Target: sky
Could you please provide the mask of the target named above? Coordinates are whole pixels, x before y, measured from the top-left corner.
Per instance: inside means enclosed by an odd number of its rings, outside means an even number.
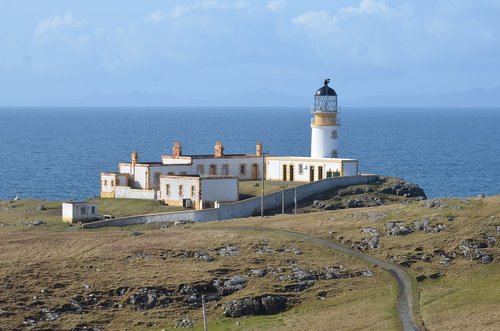
[[[492,88],[500,85],[500,3],[496,0],[358,0],[354,1],[244,0],[141,0],[72,1],[62,0],[0,0],[0,105],[24,103],[47,99],[80,98],[95,94],[106,95],[137,91],[188,98],[207,98],[264,89],[299,96],[310,96],[322,83],[323,78],[330,78],[340,97],[353,98],[377,95],[396,95],[451,92],[476,88]]]

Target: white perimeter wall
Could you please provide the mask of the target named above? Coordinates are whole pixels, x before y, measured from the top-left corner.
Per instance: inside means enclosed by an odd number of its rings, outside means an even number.
[[[260,197],[256,197],[238,202],[228,203],[221,203],[219,208],[215,208],[203,210],[176,212],[158,214],[144,215],[95,222],[82,225],[83,228],[97,228],[109,226],[123,226],[157,222],[180,221],[192,221],[199,222],[219,220],[248,217],[257,215],[260,211]],[[314,195],[331,189],[335,187],[370,183],[379,179],[379,175],[361,175],[363,176],[343,177],[330,178],[302,185],[296,187],[298,201],[306,199]],[[265,209],[275,209],[281,207],[281,192],[277,192],[266,195],[264,199],[264,205]],[[285,190],[285,204],[289,205],[293,204],[295,187]]]
[[[201,180],[201,195],[203,201],[216,201],[223,202],[238,201],[239,197],[238,188],[238,178],[219,178],[215,179],[203,178]]]

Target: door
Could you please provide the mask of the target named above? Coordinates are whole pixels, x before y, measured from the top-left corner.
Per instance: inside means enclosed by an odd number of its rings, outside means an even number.
[[[323,178],[323,166],[319,166],[318,169],[318,180],[324,179]]]
[[[257,180],[258,178],[258,164],[252,164],[251,172],[252,178],[253,180]]]
[[[283,181],[287,181],[287,167],[288,166],[284,165],[282,167],[282,179]]]
[[[310,166],[310,182],[313,182],[314,180],[314,173],[315,169],[314,166]]]
[[[289,167],[289,179],[290,181],[294,181],[294,166],[292,163]]]

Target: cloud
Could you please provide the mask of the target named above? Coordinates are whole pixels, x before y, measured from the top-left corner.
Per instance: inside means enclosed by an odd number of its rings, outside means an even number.
[[[271,11],[280,11],[287,7],[287,0],[270,0],[267,5],[267,9]]]
[[[189,13],[194,12],[201,12],[213,10],[221,11],[236,10],[242,9],[247,7],[250,5],[249,2],[241,0],[237,1],[232,1],[228,2],[216,0],[205,0],[197,2],[190,6],[184,5],[178,5],[170,12],[169,16],[172,18],[177,18]]]
[[[336,24],[337,18],[326,11],[311,11],[299,15],[291,19],[293,23],[300,26],[308,30],[320,30],[325,28],[329,31],[336,28]]]
[[[164,20],[166,17],[167,16],[165,12],[161,10],[156,10],[145,17],[144,21],[147,23],[158,23]]]
[[[80,27],[84,25],[84,21],[76,21],[70,13],[66,13],[63,17],[58,15],[51,17],[45,19],[39,23],[34,33],[39,36],[44,34],[64,28],[76,28]]]
[[[385,3],[384,1],[380,0],[362,0],[358,7],[349,6],[341,9],[340,12],[342,12],[360,15],[367,14],[374,14],[379,13],[377,14],[391,13],[392,11]]]

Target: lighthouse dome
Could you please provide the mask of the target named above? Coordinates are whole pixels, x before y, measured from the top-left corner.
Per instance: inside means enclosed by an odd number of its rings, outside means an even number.
[[[315,96],[337,96],[337,95],[334,89],[330,88],[328,85],[330,81],[330,79],[325,79],[324,82],[324,86],[320,88],[316,91]]]

